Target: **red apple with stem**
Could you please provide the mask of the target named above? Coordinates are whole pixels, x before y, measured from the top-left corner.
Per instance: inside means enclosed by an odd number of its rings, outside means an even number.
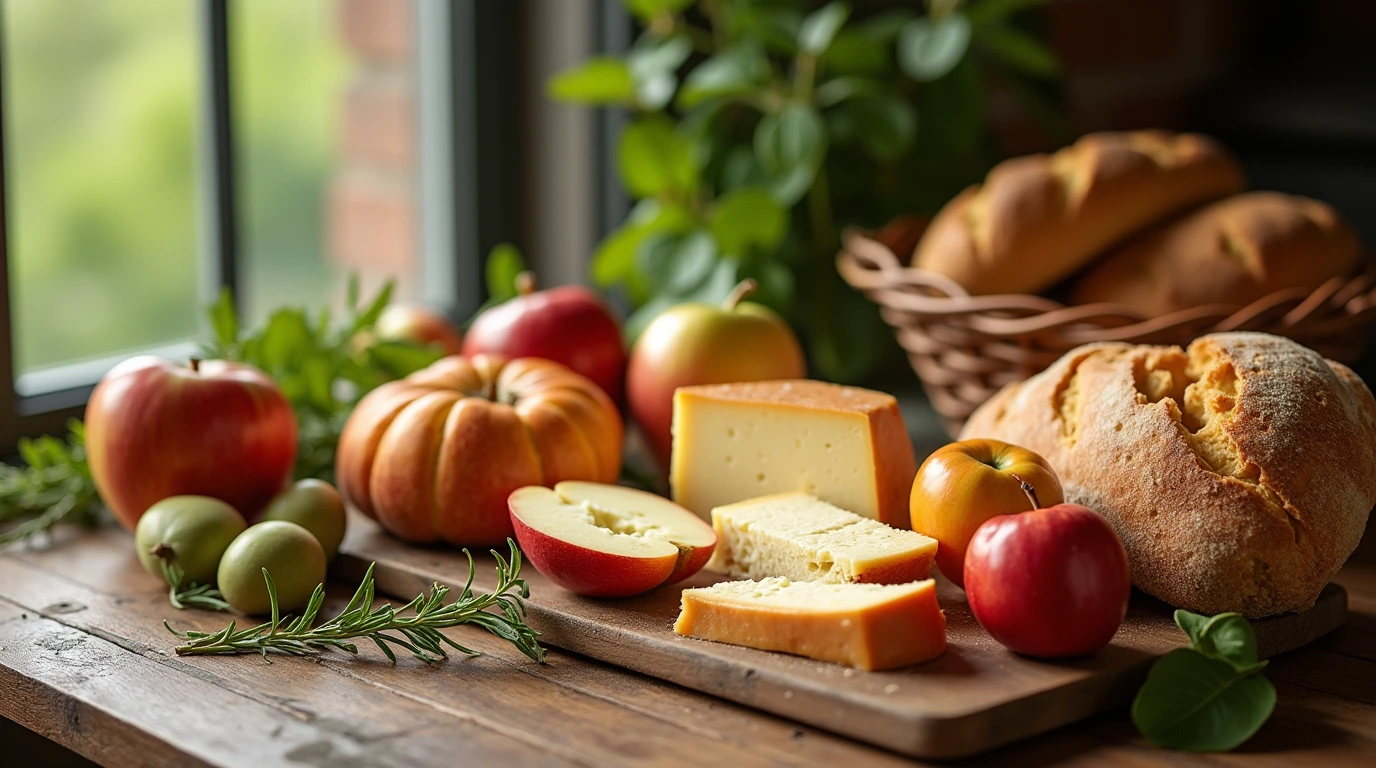
[[[206,495],[229,503],[251,523],[291,478],[297,454],[297,425],[292,408],[276,384],[264,373],[249,365],[223,361],[196,361],[184,367],[157,356],[140,356],[124,361],[106,374],[93,393],[86,410],[86,449],[94,483],[104,502],[124,526],[132,531],[145,511],[156,502],[177,495]]]
[[[806,366],[801,346],[785,321],[766,306],[743,300],[757,289],[757,282],[748,278],[737,285],[721,306],[699,303],[678,304],[657,316],[642,333],[632,350],[627,378],[628,406],[663,468],[669,465],[672,443],[673,392],[680,386],[806,378]]]
[[[994,517],[980,525],[969,545],[964,566],[964,583],[970,607],[978,621],[997,641],[1017,653],[1045,658],[1089,655],[1108,645],[1126,614],[1131,591],[1131,577],[1125,548],[1107,520],[1085,506],[1066,503],[1039,509],[1031,484],[1022,484],[1034,507],[1033,511]]]
[[[536,357],[558,362],[592,380],[619,405],[623,397],[626,354],[618,323],[604,302],[591,291],[581,286],[565,286],[537,291],[534,273],[527,271],[517,276],[517,296],[478,315],[470,326],[462,347],[462,355],[470,357],[480,354],[500,355],[507,358]]]

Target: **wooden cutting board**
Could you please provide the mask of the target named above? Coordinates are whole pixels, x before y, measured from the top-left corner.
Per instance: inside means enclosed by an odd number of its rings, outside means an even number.
[[[682,587],[709,585],[719,579],[708,573],[636,598],[605,600],[579,597],[552,584],[528,564],[522,574],[531,587],[530,623],[544,633],[541,642],[915,757],[942,758],[970,755],[1077,721],[1104,710],[1129,704],[1153,659],[1186,642],[1174,625],[1169,606],[1136,593],[1129,614],[1109,647],[1087,660],[1047,662],[1016,656],[1000,646],[979,627],[957,587],[939,580],[938,591],[948,622],[948,651],[935,661],[892,672],[870,673],[802,658],[680,637],[672,631]],[[411,599],[435,582],[461,588],[469,573],[463,553],[443,548],[418,548],[389,537],[371,520],[353,513],[349,535],[332,570],[347,580],[360,579],[369,562],[375,562],[378,590],[399,599]],[[1347,596],[1341,586],[1329,584],[1312,610],[1253,622],[1263,658],[1295,649],[1340,626],[1347,616]],[[494,562],[486,555],[477,559],[476,587],[483,590],[495,584]]]

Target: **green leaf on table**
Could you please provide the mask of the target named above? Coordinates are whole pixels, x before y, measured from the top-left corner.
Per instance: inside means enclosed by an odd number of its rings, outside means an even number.
[[[1181,647],[1165,655],[1154,664],[1132,707],[1132,719],[1144,736],[1158,746],[1185,751],[1226,751],[1236,748],[1253,736],[1274,710],[1277,695],[1274,686],[1265,678],[1254,673],[1244,674],[1226,661],[1208,657],[1193,649]]]
[[[1201,653],[1218,658],[1231,664],[1240,671],[1244,672],[1264,667],[1266,662],[1259,662],[1256,636],[1250,625],[1244,617],[1237,613],[1223,613],[1208,619],[1200,633],[1199,640],[1192,643]],[[1188,612],[1177,611],[1177,624],[1180,624],[1179,614]]]
[[[503,302],[515,297],[517,293],[516,280],[518,275],[527,268],[522,252],[514,244],[504,242],[497,245],[490,251],[485,268],[486,284],[490,302]]]
[[[690,108],[709,99],[738,96],[751,93],[767,81],[770,71],[770,64],[763,51],[757,44],[742,44],[724,50],[712,56],[697,66],[685,78],[678,97],[678,105],[683,108]]]
[[[860,96],[848,103],[847,109],[853,113],[860,143],[871,156],[880,161],[891,160],[902,155],[912,147],[917,135],[918,116],[915,108],[906,100],[894,94]]]
[[[964,16],[959,13],[952,13],[940,19],[924,18],[914,19],[904,26],[898,41],[898,61],[905,74],[920,82],[929,82],[937,80],[950,73],[965,56],[971,37],[970,25]]]
[[[547,83],[547,92],[550,97],[560,101],[591,105],[631,103],[634,99],[636,91],[631,72],[626,63],[619,58],[603,56],[593,58],[571,68],[555,74]]]
[[[827,152],[827,137],[824,123],[816,111],[808,105],[791,104],[779,112],[764,116],[756,128],[754,135],[754,145],[756,157],[762,169],[774,179],[770,190],[782,205],[791,206],[804,196],[811,184]]]
[[[848,4],[841,2],[831,2],[804,18],[798,34],[798,46],[801,51],[808,54],[817,55],[824,53],[831,44],[849,16],[850,10]]]
[[[963,11],[968,20],[973,27],[977,27],[1004,22],[1019,12],[1034,7],[1045,5],[1049,0],[981,0],[964,5]]]
[[[221,349],[227,349],[236,343],[239,335],[239,328],[236,310],[231,292],[228,287],[223,287],[219,293],[216,301],[211,307],[209,313],[217,347]]]
[[[677,134],[672,123],[664,117],[656,115],[639,118],[625,127],[618,145],[618,169],[625,187],[636,197],[651,197],[668,192],[687,192],[696,185],[697,170],[690,141]]]
[[[1201,644],[1201,639],[1211,617],[1196,614],[1179,608],[1174,614],[1175,623],[1186,635],[1192,647],[1199,648]]]
[[[1015,28],[998,26],[992,26],[978,31],[975,38],[980,47],[1007,65],[1024,73],[1039,77],[1050,78],[1057,76],[1060,72],[1060,65],[1054,53],[1037,39]]]
[[[741,187],[719,197],[708,217],[708,226],[723,252],[731,255],[744,256],[753,248],[768,252],[777,247],[786,233],[788,222],[787,213],[766,188],[755,187]]]
[[[636,264],[648,283],[652,286],[657,294],[672,296],[684,296],[689,294],[709,276],[717,261],[717,246],[710,233],[701,230],[686,234],[662,233],[649,235],[640,245],[636,254]]]
[[[622,0],[624,6],[640,19],[650,19],[662,13],[676,13],[690,6],[694,0]]]

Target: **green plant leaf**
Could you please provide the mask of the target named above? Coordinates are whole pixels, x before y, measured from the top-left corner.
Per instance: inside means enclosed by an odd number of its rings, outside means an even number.
[[[622,0],[625,7],[642,20],[650,19],[662,13],[676,13],[690,6],[694,0]]]
[[[732,191],[719,198],[708,217],[708,226],[724,254],[743,256],[755,248],[767,253],[777,247],[786,233],[788,221],[786,211],[773,197],[768,190],[758,187],[743,187]]]
[[[952,13],[940,19],[916,18],[904,26],[898,41],[898,61],[905,74],[920,82],[936,81],[951,72],[964,57],[969,45],[971,34],[970,24],[961,13]]]
[[[985,50],[1012,68],[1037,77],[1049,78],[1056,77],[1060,72],[1060,66],[1055,54],[1038,40],[1019,30],[1009,27],[992,26],[979,30],[975,38],[981,49]]]
[[[1198,614],[1182,609],[1177,609],[1174,614],[1175,623],[1187,636],[1192,647],[1199,648],[1201,644],[1201,639],[1209,622],[1209,617]]]
[[[650,235],[640,244],[636,254],[637,267],[657,294],[672,296],[684,296],[689,294],[709,276],[717,261],[717,246],[710,233],[700,230],[687,234],[662,233]]]
[[[819,55],[826,51],[849,16],[850,10],[848,4],[841,2],[831,2],[804,18],[798,34],[798,47],[802,52],[814,55]]]
[[[862,95],[879,93],[884,89],[879,81],[870,78],[853,76],[844,76],[831,79],[818,85],[814,92],[814,100],[820,108],[824,108],[832,106],[851,98]]]
[[[591,271],[594,282],[603,287],[621,285],[626,289],[631,303],[638,305],[646,302],[648,289],[636,266],[636,255],[641,243],[652,234],[659,232],[687,232],[693,225],[692,218],[682,208],[675,206],[664,206],[651,199],[637,204],[627,222],[607,236],[597,247],[592,260]]]
[[[912,147],[917,135],[918,117],[915,108],[903,98],[893,95],[860,96],[850,102],[846,108],[854,112],[860,143],[876,160],[887,161],[902,155]]]
[[[431,348],[404,342],[379,342],[369,347],[369,352],[375,363],[386,371],[393,378],[402,378],[426,367],[443,357],[444,353]]]
[[[527,268],[523,255],[517,247],[509,243],[500,243],[491,250],[487,259],[485,271],[489,301],[498,302],[509,300],[517,295],[516,277]]]
[[[1132,718],[1139,731],[1157,746],[1186,751],[1226,751],[1236,748],[1253,736],[1274,710],[1276,695],[1274,686],[1261,675],[1239,673],[1230,663],[1208,657],[1192,649],[1182,648],[1169,652],[1154,664],[1132,707]]]
[[[962,10],[972,26],[977,27],[1004,22],[1017,13],[1030,8],[1045,5],[1049,0],[979,0],[979,2],[967,3]]]
[[[754,143],[756,157],[762,169],[774,179],[771,185],[771,192],[784,206],[791,206],[805,194],[824,158],[827,150],[827,139],[825,127],[818,113],[808,105],[791,104],[781,111],[762,118],[755,130]]]
[[[736,271],[738,280],[749,277],[757,281],[758,287],[748,300],[767,306],[785,316],[791,311],[794,301],[796,289],[795,279],[791,270],[775,258],[753,260],[742,264]]]
[[[859,22],[856,26],[857,30],[868,37],[877,44],[884,45],[894,43],[904,27],[915,17],[910,10],[898,8],[871,17]]]
[[[622,134],[618,147],[618,167],[623,183],[632,194],[638,197],[651,197],[668,192],[684,193],[695,187],[697,171],[690,142],[677,134],[672,123],[667,118],[655,115],[641,118],[627,125]]]
[[[239,334],[239,328],[237,316],[232,294],[228,287],[222,287],[216,301],[211,307],[209,312],[216,343],[220,349],[227,349],[236,344]]]
[[[692,44],[685,35],[674,35],[664,38],[655,38],[644,34],[628,55],[627,61],[635,86],[635,95],[638,106],[647,110],[659,110],[671,101],[678,82],[676,72],[692,53]]]
[[[1208,646],[1199,650],[1228,662],[1240,670],[1249,670],[1258,667],[1258,652],[1256,636],[1250,625],[1244,617],[1236,613],[1226,613],[1217,615],[1209,620],[1203,632],[1203,639]]]
[[[759,45],[741,44],[718,53],[701,63],[687,75],[679,92],[678,103],[681,108],[689,108],[709,99],[731,97],[751,93],[768,80],[771,65]]]
[[[802,14],[791,8],[770,6],[761,4],[733,2],[727,27],[733,39],[756,39],[767,49],[791,57],[798,52],[798,41],[803,22]]]
[[[623,60],[613,57],[596,57],[554,75],[547,83],[547,94],[558,101],[585,104],[630,104],[635,98],[636,90],[630,70]]]

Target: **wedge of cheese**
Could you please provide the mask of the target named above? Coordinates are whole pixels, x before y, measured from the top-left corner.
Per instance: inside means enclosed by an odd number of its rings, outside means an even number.
[[[756,581],[723,582],[710,587],[683,590],[681,611],[674,628],[678,634],[769,651],[777,651],[874,671],[907,666],[938,657],[946,648],[945,618],[937,603],[934,580],[897,585],[839,584],[791,581],[781,577]]]
[[[912,447],[895,398],[884,393],[808,380],[776,381],[680,387],[674,397],[671,487],[673,500],[708,520],[713,508],[769,494],[796,491],[808,492],[832,504],[895,527],[909,528],[908,498],[916,467]]]
[[[937,549],[937,540],[912,531],[896,529],[882,523],[853,514],[801,491],[758,498],[713,509],[711,514],[718,544],[706,568],[738,578],[786,577],[794,581],[819,581],[829,583],[899,584],[928,578]]]

